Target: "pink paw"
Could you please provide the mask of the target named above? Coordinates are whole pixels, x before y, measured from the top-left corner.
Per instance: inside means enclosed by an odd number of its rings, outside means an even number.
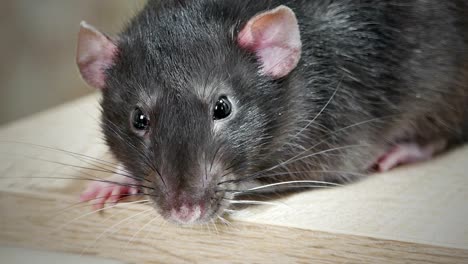
[[[397,145],[377,160],[376,169],[381,172],[387,171],[400,165],[409,164],[428,160],[435,154],[441,150],[445,147],[445,141],[433,143],[426,146],[421,146],[415,143],[409,143],[401,144]]]
[[[90,183],[80,196],[80,201],[85,202],[92,201],[93,210],[97,210],[102,209],[107,202],[114,204],[118,202],[122,198],[129,196],[135,195],[138,193],[138,189],[135,185],[138,183],[133,179],[127,177],[119,175],[115,175],[107,179],[103,180],[104,182],[97,181]]]

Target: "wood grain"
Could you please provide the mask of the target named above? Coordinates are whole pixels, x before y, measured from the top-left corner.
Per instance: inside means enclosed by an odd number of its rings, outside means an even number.
[[[275,200],[278,206],[252,206],[232,214],[229,219],[231,225],[227,226],[219,223],[198,227],[184,227],[174,226],[159,219],[149,205],[121,204],[102,213],[90,214],[89,204],[74,204],[85,183],[83,176],[107,177],[106,173],[83,169],[97,165],[88,159],[62,150],[108,159],[107,149],[100,139],[98,121],[97,95],[83,99],[0,128],[0,244],[52,250],[113,258],[133,263],[292,263],[468,263],[468,148],[462,148],[428,163],[396,170],[390,173],[372,176],[358,183],[339,188],[310,191]]]
[[[70,197],[53,195],[33,194],[29,195],[3,192],[0,196],[0,209],[3,215],[1,220],[0,243],[4,245],[25,246],[41,249],[49,249],[80,254],[89,254],[109,258],[113,258],[134,263],[202,263],[219,261],[225,263],[390,263],[465,263],[468,258],[468,250],[453,249],[348,235],[334,234],[301,229],[235,222],[232,226],[219,225],[211,225],[199,227],[181,227],[163,223],[151,210],[149,214],[143,213],[152,207],[141,205],[121,205],[102,214],[93,214],[82,218],[74,222],[69,221],[88,212],[81,207],[74,207],[61,211],[69,205],[65,201]],[[139,229],[153,219],[157,219],[138,233]],[[129,220],[116,225],[125,219]]]

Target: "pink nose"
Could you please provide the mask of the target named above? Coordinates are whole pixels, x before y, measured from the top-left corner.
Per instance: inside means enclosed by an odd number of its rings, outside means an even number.
[[[171,219],[182,224],[187,224],[192,223],[199,219],[202,215],[202,208],[198,205],[194,205],[184,204],[178,208],[173,208],[171,211]]]

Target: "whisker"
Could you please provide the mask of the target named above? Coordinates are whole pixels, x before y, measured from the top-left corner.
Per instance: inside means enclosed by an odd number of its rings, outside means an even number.
[[[47,162],[53,164],[60,165],[65,167],[69,167],[79,169],[93,171],[106,173],[111,174],[115,174],[130,178],[136,180],[142,180],[139,178],[135,177],[115,172],[107,169],[91,168],[83,166],[62,162],[54,161],[46,159],[39,158],[26,155],[18,154],[14,154],[16,155],[25,158],[38,161]]]
[[[367,145],[355,144],[357,145],[350,145],[328,149],[310,154],[305,156],[299,157],[295,159],[287,161],[289,162],[282,165],[288,165],[286,164],[298,161],[311,157],[323,154],[334,151],[339,150],[358,147],[370,147]]]
[[[149,202],[149,200],[143,200],[139,201],[123,203],[120,203],[102,208],[97,210],[91,211],[93,212],[86,213],[70,220],[56,228],[51,232],[51,234],[55,233],[61,230],[70,224],[83,218],[93,214],[97,213],[113,208],[126,204],[126,205],[133,204],[139,204],[137,203],[145,204]]]
[[[221,179],[231,174],[234,174],[232,172],[228,172],[224,174],[219,178]]]
[[[133,242],[137,235],[152,223],[161,218],[157,215],[156,215],[151,219],[144,225],[139,229],[137,231],[129,240],[126,245],[125,248],[124,252],[127,252],[129,247]]]
[[[337,87],[332,94],[327,102],[322,108],[315,116],[311,121],[307,123],[307,125],[300,130],[294,137],[294,138],[298,138],[300,134],[304,131],[314,122],[315,122],[318,117],[322,114],[332,101],[337,93],[341,85],[341,84],[344,77],[343,75],[342,77],[338,83]]]
[[[16,141],[0,141],[0,143],[8,143],[21,144],[34,147],[46,149],[57,152],[66,154],[78,160],[86,163],[93,166],[97,167],[97,169],[101,169],[98,171],[103,172],[110,173],[119,175],[136,180],[140,180],[140,178],[132,176],[129,172],[122,167],[117,164],[111,162],[96,158],[86,155],[70,151],[57,148],[50,147],[42,145],[31,143]],[[24,158],[41,161],[55,163],[53,162],[49,160],[42,159],[42,160],[35,157],[28,156],[15,153],[14,155],[20,156]],[[70,166],[74,166],[76,165],[68,164]],[[88,170],[92,170],[91,168],[87,168]],[[150,182],[144,178],[143,180]],[[105,165],[107,167],[101,167]],[[62,165],[66,166],[63,164],[59,164]]]
[[[229,203],[234,204],[244,204],[261,205],[279,206],[285,206],[289,208],[290,207],[284,204],[271,202],[260,201],[252,200],[230,200],[232,199],[223,198],[223,199],[228,201]]]
[[[310,154],[305,156],[300,157],[299,155],[294,156],[295,158],[291,158],[274,166],[273,166],[266,170],[263,170],[254,174],[240,179],[232,180],[228,180],[220,182],[217,184],[219,185],[231,182],[233,183],[260,178],[263,178],[262,174],[268,171],[270,171],[279,167],[282,166],[288,165],[294,162],[296,162],[304,159],[334,151],[340,150],[357,147],[369,147],[366,145],[349,145],[345,146],[328,149]]]
[[[212,224],[214,228],[217,235],[219,235],[219,231],[218,230],[215,222],[214,219],[210,219],[212,220],[210,221]]]
[[[150,160],[146,154],[138,149],[138,148],[123,137],[122,134],[125,135],[122,131],[113,121],[109,120],[106,121],[116,128],[116,129],[121,132],[119,133],[114,129],[107,124],[103,123],[106,126],[118,137],[125,142],[135,151],[142,157],[142,161],[150,168],[158,174],[165,187],[167,188],[166,184],[161,174],[154,164],[151,163]],[[144,146],[146,146],[145,141],[144,143],[142,139],[139,139],[139,142]]]
[[[74,208],[81,208],[88,207],[91,205],[89,203],[90,201],[92,206],[97,205],[91,202],[104,198],[102,197],[98,197],[96,198],[81,202],[73,203],[63,208],[56,210],[52,210],[54,211],[50,212],[55,214],[49,218],[50,220],[58,217],[66,213],[70,210]],[[117,199],[116,203],[110,205],[118,205],[116,204],[123,205],[131,203],[129,202],[123,202],[126,198],[133,197],[143,196],[143,194],[139,193],[135,194],[127,194],[123,195],[121,194],[107,196],[109,197],[113,197],[118,196],[121,198]],[[145,200],[139,200],[135,202],[140,202]],[[105,207],[109,209],[111,207]]]
[[[119,164],[97,158],[87,155],[75,152],[68,150],[42,145],[33,143],[17,141],[0,141],[0,144],[4,143],[5,144],[18,144],[35,147],[49,150],[61,153],[69,154],[71,156],[78,156],[89,159],[93,160],[102,164],[102,165],[106,164],[110,167],[116,166]]]
[[[338,186],[342,186],[344,185],[334,183],[318,181],[308,180],[301,180],[297,181],[289,181],[276,183],[270,184],[265,185],[253,188],[246,190],[247,191],[251,191],[262,190],[266,188],[291,184],[303,184],[305,183],[310,184],[321,184],[323,185],[317,185],[314,187],[323,187]],[[324,186],[323,184],[328,185],[330,186]]]
[[[208,233],[210,233],[211,235],[212,232],[208,223],[204,223],[204,225],[203,226],[207,228]]]
[[[112,181],[106,180],[99,178],[96,177],[96,179],[90,178],[86,178],[82,177],[80,178],[74,177],[70,178],[64,177],[45,177],[47,176],[41,177],[37,176],[25,177],[5,177],[1,176],[0,179],[43,179],[64,180],[69,180],[84,181],[97,182],[108,183],[120,186],[131,187],[139,187],[154,190],[156,191],[156,189],[152,187],[146,186],[144,185],[123,183]]]
[[[169,221],[161,221],[159,225],[159,227],[160,231],[161,230],[165,227],[168,222]],[[154,225],[151,229],[151,231],[146,234],[145,237],[148,237],[150,233],[154,233],[155,232],[155,228],[157,228],[158,226],[156,225]],[[158,239],[156,236],[154,239],[153,237],[153,240],[151,244],[151,248],[155,248],[155,244]]]
[[[227,220],[221,216],[219,215],[217,215],[217,217],[221,222],[227,226],[231,226],[233,224],[231,223]]]
[[[355,172],[342,171],[334,170],[306,170],[304,171],[282,172],[270,174],[263,175],[259,178],[269,177],[273,177],[285,175],[303,174],[308,173],[325,173],[342,174],[346,174],[358,176],[365,176],[366,174]],[[322,181],[318,181],[318,183],[335,185],[338,186],[342,186],[341,184],[330,182]]]
[[[92,244],[83,249],[80,255],[82,256],[88,249],[95,246],[99,240],[111,230],[125,222],[133,218],[135,218],[143,214],[146,214],[151,211],[151,214],[153,209],[154,208],[149,208],[151,209],[145,210],[134,215],[132,215],[116,223],[105,230],[92,242]],[[114,230],[111,234],[116,232],[121,229]]]
[[[374,118],[362,121],[336,130],[328,134],[323,137],[315,144],[311,147],[298,154],[279,164],[274,165],[266,169],[264,169],[253,174],[245,178],[245,180],[252,179],[256,178],[259,175],[264,173],[275,169],[285,165],[286,164],[290,161],[296,159],[308,151],[309,151],[315,148],[326,141],[326,140],[339,133],[351,128],[369,123],[371,122],[382,121],[383,119],[390,118],[394,117],[396,115],[388,115],[382,117]],[[229,182],[236,182],[232,180],[230,181],[226,181],[218,183],[218,185]]]

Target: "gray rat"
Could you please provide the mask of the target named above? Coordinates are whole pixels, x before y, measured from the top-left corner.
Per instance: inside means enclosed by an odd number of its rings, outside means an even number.
[[[77,63],[85,82],[102,91],[102,128],[106,142],[120,165],[109,181],[92,183],[81,196],[82,201],[97,199],[98,209],[107,201],[115,202],[120,197],[141,192],[149,196],[162,216],[170,221],[182,224],[205,223],[224,213],[238,193],[268,190],[268,186],[293,187],[310,181],[333,182],[350,182],[374,171],[386,171],[398,165],[425,160],[466,140],[468,115],[468,83],[467,74],[468,50],[467,5],[464,0],[436,1],[407,0],[403,1],[299,0],[284,1],[268,0],[151,0],[116,38],[110,38],[86,23],[82,23],[78,41]]]

